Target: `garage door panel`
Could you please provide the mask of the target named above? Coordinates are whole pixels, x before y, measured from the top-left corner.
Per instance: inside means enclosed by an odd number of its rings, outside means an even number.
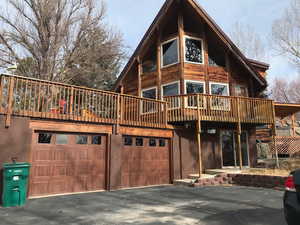
[[[143,138],[143,146],[135,146],[136,142],[135,137],[131,137],[133,140],[131,146],[127,146],[123,145],[122,152],[122,187],[133,187],[154,185],[165,184],[170,184],[170,158],[169,154],[168,141],[166,141],[166,146],[162,147],[158,146],[149,146],[150,143],[149,138]],[[157,139],[156,141],[157,145],[159,143]]]
[[[34,142],[32,146],[31,159],[32,166],[30,182],[30,196],[39,196],[55,194],[101,190],[105,189],[106,169],[106,142],[107,136],[101,136],[101,144],[92,144],[90,135],[89,142],[85,144],[76,144],[76,134],[64,134],[68,136],[68,142],[63,144],[55,144],[55,139],[51,140],[51,143],[46,144],[38,143],[38,136],[35,132],[34,137]],[[52,136],[55,137],[56,133],[52,133]]]

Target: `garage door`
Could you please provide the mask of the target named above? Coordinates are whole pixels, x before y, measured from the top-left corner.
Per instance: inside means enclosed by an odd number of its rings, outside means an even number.
[[[122,159],[122,187],[136,187],[153,185],[168,184],[170,183],[170,144],[168,139],[158,138],[147,138],[141,137],[123,136]]]
[[[33,134],[33,141],[31,155],[31,160],[32,166],[30,184],[30,196],[38,196],[68,193],[101,190],[105,189],[106,160],[106,147],[107,137],[103,135],[93,134],[80,134],[58,133],[37,132]]]

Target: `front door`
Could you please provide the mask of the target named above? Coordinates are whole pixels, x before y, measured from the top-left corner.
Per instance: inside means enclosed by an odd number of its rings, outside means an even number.
[[[221,132],[221,143],[222,155],[223,167],[235,167],[236,165],[236,156],[235,151],[234,136],[234,132],[229,130],[227,130]]]

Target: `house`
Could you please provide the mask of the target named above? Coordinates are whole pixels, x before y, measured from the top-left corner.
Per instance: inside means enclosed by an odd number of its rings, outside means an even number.
[[[271,125],[274,130],[274,102],[260,97],[267,85],[265,78],[269,65],[246,58],[202,8],[193,0],[167,0],[124,69],[115,85],[115,92],[110,92],[17,76],[2,74],[0,81],[0,163],[8,162],[13,158],[31,163],[29,197],[79,192],[84,192],[166,184],[193,174],[201,174],[207,170],[226,167],[255,167],[257,159],[256,140],[256,126]]]
[[[255,60],[247,59],[213,20],[195,1],[191,0],[174,1],[170,0],[165,3],[130,59],[118,80],[115,86],[115,91],[140,97],[167,101],[169,106],[168,122],[176,127],[175,132],[176,148],[174,157],[177,161],[173,166],[181,173],[177,177],[185,177],[189,174],[213,168],[255,166],[256,160],[255,134],[257,125],[263,125],[274,124],[272,102],[268,100],[260,98],[261,94],[267,86],[266,75],[269,65]],[[200,154],[202,160],[198,159]]]

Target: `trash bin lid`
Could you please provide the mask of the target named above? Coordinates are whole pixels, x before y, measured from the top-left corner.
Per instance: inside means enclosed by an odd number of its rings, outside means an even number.
[[[28,168],[32,166],[28,163],[22,162],[24,163],[4,163],[3,166],[4,169],[8,169],[19,168]]]

